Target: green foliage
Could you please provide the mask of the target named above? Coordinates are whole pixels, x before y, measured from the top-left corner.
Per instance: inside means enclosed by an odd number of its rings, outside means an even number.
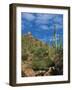
[[[34,56],[43,57],[46,52],[46,49],[44,48],[39,47],[41,48],[37,48],[34,53]]]
[[[46,59],[42,58],[44,59],[39,58],[35,58],[32,62],[32,68],[35,70],[47,70],[50,66],[54,66],[54,62],[50,59],[48,58]]]
[[[22,56],[22,60],[25,61],[23,60],[27,60],[28,56],[27,52],[26,54],[25,52]]]
[[[25,60],[25,64],[28,62],[30,62],[30,66],[31,64],[32,69],[37,70],[48,70],[48,68],[55,65],[55,63],[53,59],[51,58],[55,55],[56,55],[57,52],[60,56],[61,58],[63,54],[63,52],[62,43],[60,43],[58,47],[58,44],[56,48],[56,41],[54,42],[52,47],[47,44],[44,43],[40,41],[35,39],[36,38],[30,37],[26,35],[27,36],[22,36],[22,48],[21,46],[22,50],[21,48],[22,58],[23,63]],[[53,39],[57,40],[56,39],[56,31],[55,29]],[[32,58],[31,61],[29,61],[29,58]],[[62,63],[62,61],[58,60],[61,61],[59,63],[63,64]],[[58,62],[57,64],[58,67]]]
[[[33,59],[32,62],[32,68],[35,70],[44,70],[49,69],[47,68],[54,65],[53,61],[49,58],[48,53],[48,51],[44,48],[37,48],[35,52],[34,53]]]

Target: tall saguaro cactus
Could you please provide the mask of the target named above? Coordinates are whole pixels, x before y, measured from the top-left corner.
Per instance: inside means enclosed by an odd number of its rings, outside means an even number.
[[[54,24],[54,41],[55,47],[57,50],[57,42],[56,31],[56,24]]]

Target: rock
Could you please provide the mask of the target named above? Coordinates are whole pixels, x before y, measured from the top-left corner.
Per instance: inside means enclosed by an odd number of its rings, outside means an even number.
[[[55,67],[50,67],[48,71],[44,74],[44,76],[55,75],[57,75],[57,71]]]
[[[22,73],[23,75],[21,76],[32,77],[30,76],[35,76],[35,73],[33,69],[29,67],[25,67],[27,68],[22,69]]]
[[[43,70],[44,71],[40,70],[38,71],[36,71],[35,76],[44,76],[45,71]]]

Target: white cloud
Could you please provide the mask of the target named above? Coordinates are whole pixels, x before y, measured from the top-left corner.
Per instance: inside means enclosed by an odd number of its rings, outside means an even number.
[[[49,20],[53,18],[54,16],[55,15],[47,14],[38,14],[37,17],[37,19],[44,20]]]
[[[55,16],[54,21],[57,23],[62,23],[63,22],[63,18],[59,16]]]
[[[60,24],[56,24],[56,29],[62,29],[64,27]]]
[[[47,25],[40,25],[39,27],[44,30],[49,30]]]
[[[56,30],[61,29],[64,27],[60,24],[56,24],[56,28],[55,26]],[[52,24],[49,28],[50,30],[54,30],[54,24]]]
[[[36,21],[34,21],[38,24],[44,24],[48,23],[48,21],[54,17],[54,15],[48,14],[37,14]]]
[[[54,29],[54,25],[55,23],[52,22],[55,21],[56,22],[56,29],[59,30],[57,29],[62,29],[63,28],[62,23],[62,17],[61,17],[57,15],[56,15],[52,14],[54,15],[50,14],[43,14],[37,13],[39,14],[27,13],[22,13],[23,17],[24,18],[29,21],[34,21],[36,25],[38,25],[39,28],[45,30],[50,30],[48,29],[53,30]],[[48,21],[50,25],[49,27],[48,25]],[[61,24],[60,25],[60,23],[61,23]]]
[[[62,16],[53,14],[36,14],[36,16],[35,20],[36,24],[47,24],[47,23],[52,21],[53,24],[53,22],[56,23],[62,24],[63,20]]]
[[[27,20],[31,21],[35,19],[35,16],[33,14],[29,13],[23,13],[22,16],[23,14],[23,18],[25,18]]]

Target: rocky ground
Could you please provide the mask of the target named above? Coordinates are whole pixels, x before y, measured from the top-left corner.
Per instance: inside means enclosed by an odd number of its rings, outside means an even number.
[[[58,72],[55,67],[51,67],[47,70],[41,70],[35,71],[31,68],[26,68],[23,70],[22,71],[22,77],[26,77],[24,76],[28,77],[35,76],[45,76],[58,75]]]
[[[26,60],[26,63],[22,63],[22,77],[26,77],[39,76],[47,76],[58,75],[62,75],[63,73],[63,63],[61,58],[63,57],[58,58],[59,56],[59,55],[55,55],[54,58],[55,58],[54,63],[55,61],[55,65],[48,68],[49,69],[43,70],[34,70],[31,66],[32,62],[30,61],[27,62]],[[57,56],[57,58],[55,57]]]

